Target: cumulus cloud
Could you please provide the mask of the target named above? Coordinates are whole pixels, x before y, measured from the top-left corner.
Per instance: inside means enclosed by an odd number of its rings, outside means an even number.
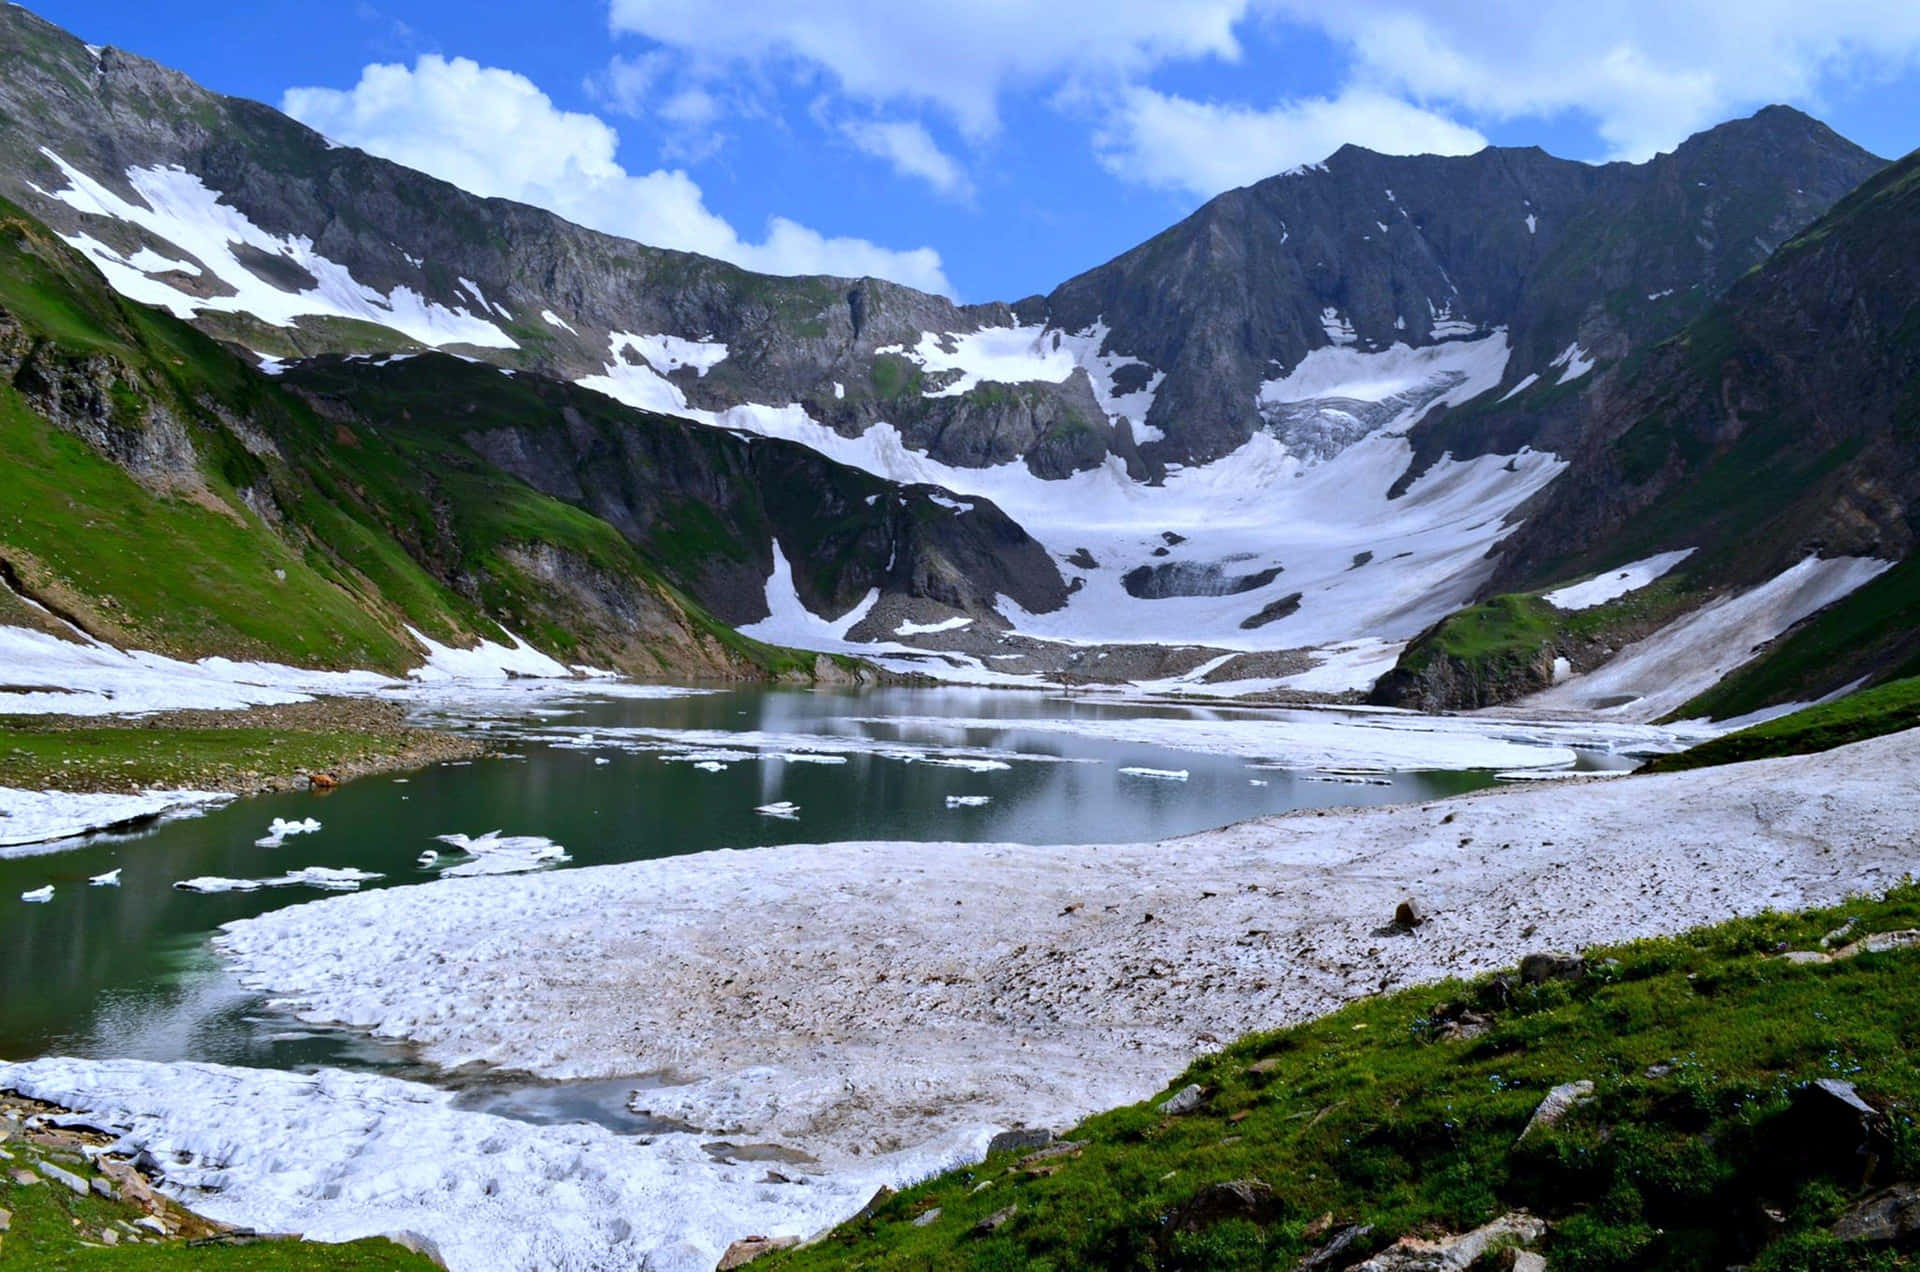
[[[479,195],[510,198],[543,207],[585,226],[657,246],[703,253],[763,272],[881,276],[930,291],[952,293],[938,253],[929,248],[893,250],[860,238],[830,237],[786,218],[772,217],[760,242],[750,242],[705,205],[701,188],[682,170],[630,174],[618,161],[616,130],[594,115],[561,110],[526,76],[463,59],[426,55],[410,67],[398,64],[369,65],[353,89],[295,88],[283,95],[282,110],[331,138],[434,175]],[[699,118],[704,104],[690,99],[682,104],[689,117]]]
[[[1477,126],[1573,113],[1590,121],[1614,157],[1642,158],[1708,125],[1781,99],[1818,110],[1825,94],[1920,67],[1920,3],[1894,0],[1488,0],[1471,6],[1452,0],[995,0],[992,4],[899,5],[892,0],[735,0],[717,7],[700,0],[609,0],[612,29],[641,36],[718,78],[744,70],[816,79],[866,106],[910,104],[939,110],[976,140],[998,127],[1000,100],[1011,91],[1069,88],[1075,101],[1091,90],[1115,110],[1095,138],[1105,153],[1123,153],[1129,132],[1148,137],[1155,73],[1180,62],[1242,59],[1244,37],[1257,29],[1311,31],[1334,41],[1344,85],[1327,104],[1215,107],[1238,129],[1311,131],[1314,119],[1337,120],[1343,107],[1357,126],[1376,126],[1395,97],[1416,136],[1433,136],[1449,118]],[[1152,178],[1192,188],[1219,184],[1196,174]],[[1142,173],[1182,165],[1173,155],[1140,164]]]
[[[942,150],[925,126],[917,121],[855,121],[843,122],[838,129],[857,149],[887,162],[901,176],[923,181],[939,194],[956,198],[968,198],[972,192],[971,181],[961,164]]]
[[[1100,163],[1117,176],[1141,184],[1177,189],[1207,197],[1301,164],[1318,161],[1348,142],[1393,154],[1466,154],[1487,144],[1479,133],[1444,117],[1378,92],[1351,90],[1333,98],[1305,98],[1266,109],[1196,101],[1136,87],[1121,94],[1094,136]]]
[[[1449,0],[1345,0],[1337,6],[1310,0],[1273,0],[1288,19],[1317,28],[1347,48],[1359,79],[1429,104],[1442,103],[1478,119],[1509,120],[1575,111],[1590,117],[1615,157],[1638,159],[1671,147],[1690,133],[1769,102],[1791,101],[1814,107],[1837,85],[1857,83],[1920,66],[1920,6],[1909,0],[1840,0],[1822,5],[1790,0],[1496,0],[1465,6]]]

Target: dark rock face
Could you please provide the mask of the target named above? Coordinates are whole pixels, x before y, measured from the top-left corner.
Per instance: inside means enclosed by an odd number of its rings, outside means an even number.
[[[591,391],[527,376],[507,380],[492,369],[432,354],[384,366],[327,358],[290,371],[283,380],[326,410],[344,410],[374,421],[389,413],[457,437],[489,464],[606,522],[723,621],[739,625],[764,618],[775,544],[790,564],[796,593],[812,612],[830,617],[845,614],[873,589],[926,598],[973,616],[989,616],[1002,595],[1036,613],[1064,604],[1067,589],[1056,565],[1040,545],[989,501],[925,486],[899,486],[839,464],[800,444],[736,434],[627,408]]]
[[[1795,111],[1771,107],[1752,118],[1721,126],[1646,164],[1591,166],[1558,159],[1536,149],[1489,149],[1465,158],[1389,157],[1347,146],[1320,164],[1224,194],[1155,239],[1059,287],[1048,298],[1050,322],[1070,331],[1102,319],[1111,329],[1108,346],[1167,374],[1148,419],[1167,437],[1142,449],[1149,459],[1206,460],[1231,451],[1262,424],[1254,404],[1257,385],[1338,338],[1368,349],[1507,327],[1514,352],[1510,380],[1540,368],[1574,340],[1610,358],[1701,313],[1725,287],[1882,165],[1879,160]],[[1637,297],[1624,318],[1610,318],[1606,307],[1622,292]]]
[[[1920,1242],[1920,1187],[1907,1184],[1889,1188],[1859,1203],[1842,1215],[1832,1229],[1833,1236],[1840,1241],[1909,1249]]]
[[[128,167],[180,164],[268,233],[301,237],[383,294],[402,285],[443,306],[476,307],[458,280],[471,280],[503,313],[489,314],[520,346],[485,356],[567,380],[603,370],[614,332],[667,332],[726,343],[730,354],[706,375],[676,378],[697,408],[798,401],[815,419],[851,436],[883,419],[940,461],[973,466],[1023,459],[1041,477],[1061,477],[1118,455],[1139,478],[1152,479],[1164,463],[1212,460],[1271,425],[1307,454],[1335,450],[1367,421],[1351,411],[1257,407],[1257,386],[1337,339],[1367,350],[1509,328],[1516,368],[1538,368],[1573,340],[1608,359],[1675,329],[1880,163],[1804,116],[1778,107],[1709,132],[1646,164],[1591,166],[1528,149],[1489,149],[1468,158],[1390,157],[1347,146],[1319,165],[1221,195],[1179,225],[1042,298],[967,307],[879,279],[769,278],[693,254],[655,249],[577,227],[539,209],[469,193],[325,139],[265,106],[209,93],[183,75],[114,48],[93,56],[74,38],[13,6],[0,11],[0,47],[9,69],[0,89],[0,190],[64,233],[82,228],[80,213],[35,191],[65,186],[42,145],[125,197]],[[1165,436],[1136,449],[1130,428],[1102,412],[1082,371],[1059,384],[984,385],[965,395],[925,398],[918,383],[893,383],[881,348],[915,345],[922,332],[964,332],[1019,321],[1075,332],[1105,321],[1108,351],[1142,361],[1117,372],[1115,392],[1133,392],[1164,371],[1149,419]],[[282,332],[203,314],[206,329],[310,353],[343,345],[311,324]],[[1553,421],[1526,417],[1489,432],[1475,448],[1561,441]],[[298,265],[254,250],[242,263],[276,287],[311,285]],[[127,252],[144,245],[183,255],[132,227],[93,220],[85,226]],[[403,348],[405,338],[357,332],[352,339]],[[571,329],[541,321],[550,309]]]
[[[1144,599],[1235,595],[1266,586],[1282,573],[1283,567],[1277,565],[1253,573],[1229,574],[1221,563],[1209,562],[1164,562],[1150,566],[1140,566],[1122,575],[1121,584],[1130,595]]]

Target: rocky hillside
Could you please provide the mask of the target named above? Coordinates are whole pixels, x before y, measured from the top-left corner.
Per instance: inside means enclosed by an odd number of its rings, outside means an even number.
[[[1643,338],[1670,333],[1880,163],[1798,112],[1778,108],[1718,128],[1647,164],[1594,167],[1532,150],[1491,148],[1469,158],[1389,157],[1350,147],[1313,166],[1225,194],[1151,241],[1039,298],[967,307],[876,279],[775,278],[594,233],[527,206],[480,197],[327,140],[267,107],[210,93],[180,74],[115,48],[93,49],[15,6],[0,10],[0,44],[10,70],[0,86],[0,189],[66,235],[88,235],[87,249],[123,290],[165,304],[219,337],[274,355],[443,347],[570,381],[637,364],[647,372],[650,406],[792,408],[848,437],[883,423],[940,462],[969,468],[1023,459],[1038,476],[1061,477],[1117,456],[1136,477],[1225,454],[1274,419],[1259,390],[1319,347],[1417,345],[1505,328],[1515,351],[1509,382],[1621,356]],[[207,232],[219,203],[245,220],[240,241]],[[998,331],[992,360],[952,338]],[[166,190],[164,214],[145,197]]]
[[[1811,556],[1905,561],[1801,624],[1688,710],[1729,716],[1781,701],[1816,697],[1859,681],[1912,674],[1920,665],[1920,598],[1912,556],[1920,495],[1914,440],[1920,414],[1920,154],[1886,168],[1789,241],[1683,332],[1599,378],[1591,392],[1567,408],[1578,436],[1566,473],[1533,503],[1518,530],[1504,542],[1489,592],[1529,592],[1666,552],[1692,551],[1652,599],[1667,614],[1709,596],[1756,586]],[[1570,616],[1537,599],[1508,596],[1447,623],[1416,644],[1375,694],[1383,700],[1432,706],[1484,705],[1549,685],[1556,656],[1582,663],[1575,629],[1595,627],[1595,611]],[[1617,624],[1601,634],[1609,651],[1634,633]]]
[[[982,500],[961,504],[929,488],[903,489],[825,459],[807,448],[638,413],[587,391],[435,355],[385,364],[329,358],[284,379],[266,375],[187,324],[117,295],[95,268],[22,210],[0,203],[0,423],[9,477],[0,487],[0,619],[190,658],[213,654],[399,671],[420,658],[409,628],[459,646],[513,630],[560,657],[650,675],[815,674],[815,659],[743,638],[728,625],[766,616],[774,544],[790,555],[794,590],[827,614],[845,610],[884,577],[899,591],[986,614],[1002,593],[1044,610],[1065,595],[1059,574],[1027,536]]]

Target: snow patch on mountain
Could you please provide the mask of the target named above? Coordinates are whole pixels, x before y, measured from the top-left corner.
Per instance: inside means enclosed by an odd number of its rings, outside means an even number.
[[[119,293],[187,319],[200,311],[245,313],[273,326],[290,327],[300,318],[335,317],[375,323],[432,347],[461,344],[502,349],[518,348],[517,343],[487,318],[436,303],[402,285],[385,294],[354,279],[348,268],[321,255],[306,236],[277,237],[260,228],[195,175],[177,166],[130,167],[124,175],[141,202],[126,200],[44,147],[40,151],[70,182],[66,190],[40,192],[82,213],[134,225],[172,249],[187,253],[232,292],[223,296],[197,296],[174,287],[163,275],[174,269],[200,276],[202,270],[148,248],[125,257],[84,232],[61,237],[91,260]],[[312,287],[294,291],[274,284],[244,264],[237,249],[248,249],[314,281]]]
[[[1769,581],[1740,594],[1715,600],[1627,647],[1603,666],[1522,700],[1521,705],[1557,711],[1594,711],[1610,718],[1638,721],[1658,720],[1719,682],[1794,624],[1851,593],[1891,567],[1893,562],[1867,558],[1846,557],[1823,559],[1811,555]]]
[[[1564,368],[1557,383],[1565,384],[1578,379],[1590,372],[1595,364],[1593,357],[1576,341],[1569,346],[1549,364],[1550,368]]]
[[[1542,598],[1562,610],[1575,611],[1597,606],[1644,587],[1664,576],[1693,553],[1693,547],[1656,555],[1584,581],[1544,593]]]
[[[924,393],[929,397],[961,396],[984,382],[1009,383],[1064,382],[1078,366],[1072,351],[1048,338],[1052,333],[1039,326],[986,327],[969,333],[924,333],[915,346],[896,345],[881,347],[876,353],[903,356],[919,365],[926,373],[936,376],[957,373],[951,381]]]

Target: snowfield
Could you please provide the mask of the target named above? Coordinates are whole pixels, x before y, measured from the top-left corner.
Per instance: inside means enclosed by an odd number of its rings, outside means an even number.
[[[168,1162],[177,1147],[195,1155],[174,1177],[197,1205],[226,1220],[335,1238],[400,1229],[426,1233],[458,1272],[623,1266],[645,1251],[653,1268],[707,1270],[728,1241],[751,1232],[805,1233],[853,1212],[871,1186],[977,1153],[989,1129],[1019,1122],[1064,1127],[1086,1112],[1152,1094],[1193,1055],[1248,1030],[1294,1022],[1380,988],[1505,965],[1524,953],[1668,932],[1764,908],[1818,905],[1891,884],[1914,869],[1920,787],[1886,778],[1920,764],[1920,734],[1905,733],[1813,756],[1656,777],[1525,785],[1420,805],[1280,816],[1159,844],[1088,847],[847,842],[726,852],[511,878],[453,880],[325,899],[230,925],[220,945],[247,981],[298,1003],[306,1014],[412,1040],[441,1065],[481,1060],[555,1078],[639,1075],[635,1105],[698,1128],[643,1144],[588,1127],[530,1127],[451,1109],[446,1094],[381,1078],[51,1059],[0,1067],[0,1082],[103,1118]],[[708,1161],[697,1145],[718,1138],[797,1145],[821,1159],[804,1187],[765,1184],[765,1168]],[[1436,917],[1412,936],[1376,932],[1408,894]]]
[[[86,794],[55,791],[29,791],[0,787],[0,858],[31,855],[58,849],[63,841],[98,831],[172,814],[191,814],[233,799],[229,793],[186,790],[158,790],[135,794]]]

